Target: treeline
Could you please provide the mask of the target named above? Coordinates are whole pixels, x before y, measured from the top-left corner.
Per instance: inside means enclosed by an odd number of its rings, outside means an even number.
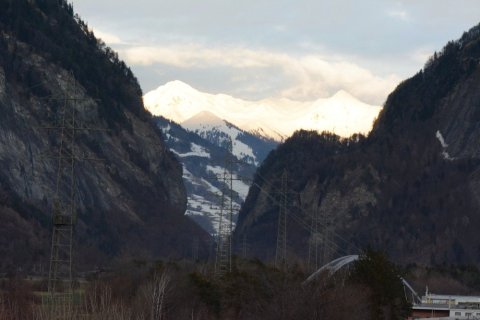
[[[217,279],[213,277],[210,266],[200,263],[147,263],[139,261],[130,264],[112,273],[92,278],[77,290],[79,298],[75,299],[74,318],[111,320],[136,319],[196,319],[200,320],[221,319],[269,320],[288,319],[366,319],[404,319],[410,313],[410,305],[405,301],[403,289],[398,276],[400,271],[379,252],[368,251],[353,267],[350,273],[337,274],[334,281],[323,277],[308,283],[304,282],[308,274],[297,266],[285,271],[278,270],[257,260],[237,260],[232,271]],[[38,294],[32,294],[33,288],[24,281],[12,279],[4,282],[2,287],[4,291],[0,305],[0,320],[9,319],[48,319],[48,311],[42,307]]]

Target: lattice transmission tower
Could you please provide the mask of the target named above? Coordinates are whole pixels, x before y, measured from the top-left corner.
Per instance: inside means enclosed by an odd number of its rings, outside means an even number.
[[[63,102],[58,118],[59,122],[50,126],[42,127],[46,129],[59,131],[59,138],[52,156],[48,156],[56,161],[57,165],[55,180],[55,189],[52,201],[52,235],[48,285],[48,296],[47,303],[49,310],[49,319],[68,319],[72,318],[73,298],[73,251],[74,231],[77,217],[76,208],[76,181],[75,177],[76,161],[81,160],[101,160],[78,155],[76,144],[77,132],[88,130],[98,130],[105,131],[105,129],[95,129],[83,126],[79,120],[78,111],[78,101],[93,100],[77,97],[77,86],[74,76],[70,73],[73,83],[71,84],[73,96],[68,95],[66,91],[63,98],[48,98],[52,100],[59,100]]]
[[[285,169],[282,174],[281,181],[280,197],[279,206],[278,222],[277,231],[277,239],[275,259],[275,267],[285,269],[287,264],[287,216],[288,194],[288,174]]]
[[[234,205],[233,200],[234,196],[233,181],[240,180],[242,179],[238,177],[235,177],[233,171],[235,162],[237,162],[232,155],[232,150],[233,148],[231,139],[229,139],[225,157],[223,174],[219,177],[217,177],[222,183],[222,192],[220,197],[219,210],[219,220],[217,232],[217,245],[214,274],[216,279],[228,272],[232,271],[232,245],[233,219],[234,211],[238,209]]]
[[[321,235],[319,232],[319,217],[318,213],[319,209],[317,206],[311,213],[311,222],[309,242],[308,259],[307,265],[311,271],[316,271],[319,267],[320,259],[319,250],[319,246],[321,239]]]

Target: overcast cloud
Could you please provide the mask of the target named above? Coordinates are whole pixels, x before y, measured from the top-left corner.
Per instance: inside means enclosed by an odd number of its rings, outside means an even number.
[[[178,0],[174,1],[140,0],[74,0],[74,9],[95,31],[96,35],[113,47],[132,68],[146,92],[172,80],[181,80],[201,90],[216,93],[227,93],[246,99],[281,97],[303,100],[311,100],[332,95],[342,88],[368,103],[381,104],[398,82],[419,70],[434,50],[440,50],[447,41],[459,38],[463,32],[480,22],[480,0],[406,0],[400,1],[378,0],[299,0],[295,1],[275,0],[244,0],[240,1],[210,0]]]

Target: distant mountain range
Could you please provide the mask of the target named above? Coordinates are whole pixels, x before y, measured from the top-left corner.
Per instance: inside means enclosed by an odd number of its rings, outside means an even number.
[[[225,164],[225,156],[238,159],[232,170],[235,175],[244,178],[243,182],[236,182],[234,186],[234,206],[239,208],[243,203],[249,190],[248,178],[252,178],[256,169],[279,142],[291,135],[294,131],[302,128],[332,131],[347,136],[355,132],[367,133],[381,108],[364,104],[344,91],[340,91],[330,98],[309,102],[301,102],[284,99],[280,100],[246,101],[222,94],[214,95],[201,92],[180,81],[172,81],[145,95],[144,100],[146,108],[157,117],[156,122],[165,135],[168,147],[176,154],[183,165],[184,172],[183,177],[187,189],[188,201],[186,214],[211,234],[215,234],[219,219],[218,199],[224,185],[211,178],[228,171]],[[231,141],[232,147],[231,154],[227,149]]]
[[[239,160],[258,166],[265,158],[268,154],[278,143],[271,139],[245,131],[226,121],[219,118],[212,113],[207,111],[203,111],[182,123],[182,127],[197,134],[215,145],[226,148],[231,140],[232,144],[232,154]]]
[[[161,117],[156,117],[155,122],[165,136],[165,140],[168,147],[177,157],[183,166],[183,179],[187,190],[188,200],[186,214],[210,234],[216,234],[218,225],[220,212],[218,203],[223,190],[227,190],[225,202],[229,202],[231,196],[236,213],[244,201],[248,192],[250,182],[256,170],[256,164],[264,160],[256,155],[255,143],[245,144],[235,137],[242,136],[253,141],[264,141],[263,140],[245,133],[233,126],[229,126],[222,121],[209,122],[213,127],[224,126],[232,131],[234,153],[229,152],[227,147],[228,137],[221,131],[216,131],[215,128],[197,133],[189,131],[172,121]],[[232,175],[237,180],[233,181],[233,193],[228,192],[228,184],[221,178],[225,175]],[[237,214],[233,214],[234,226],[237,218]],[[272,144],[267,152],[276,145]],[[190,122],[191,126],[196,123]]]
[[[294,131],[302,129],[333,132],[341,136],[347,137],[355,133],[367,133],[371,130],[373,122],[382,108],[363,103],[345,91],[340,91],[331,97],[308,102],[303,102],[284,99],[253,101],[247,101],[223,94],[212,94],[201,92],[180,81],[172,81],[149,92],[143,97],[146,108],[154,115],[161,116],[193,129],[198,129],[199,120],[205,120],[204,124],[209,124],[212,119],[214,124],[219,118],[247,132],[270,139],[281,141],[292,135]]]

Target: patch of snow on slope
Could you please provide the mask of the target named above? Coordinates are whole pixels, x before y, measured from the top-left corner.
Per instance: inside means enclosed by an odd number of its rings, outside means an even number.
[[[235,179],[232,183],[233,185],[233,190],[238,193],[238,194],[243,201],[245,201],[247,195],[249,190],[250,186],[241,180],[239,179],[241,179],[238,175],[234,174],[233,174],[232,178]],[[225,169],[221,167],[217,166],[213,166],[207,165],[206,169],[210,172],[219,177],[222,177],[224,173]],[[228,171],[227,175],[231,174]]]
[[[443,136],[440,131],[441,130],[437,130],[436,135],[436,137],[439,141],[443,149],[442,154],[445,160],[454,160],[454,158],[450,156],[446,149],[447,149],[448,145],[445,141],[444,137]]]
[[[236,156],[238,159],[242,159],[246,157],[253,160],[254,164],[258,166],[255,156],[251,147],[237,139],[240,134],[242,134],[242,131],[216,116],[212,113],[208,111],[202,111],[181,123],[182,127],[192,132],[194,132],[206,139],[208,135],[214,132],[226,134],[231,139],[232,143],[232,154]]]
[[[443,137],[443,136],[439,130],[437,130],[436,135],[436,137],[439,141],[442,147],[442,148],[446,148],[448,147],[448,143],[447,145]]]
[[[183,154],[176,151],[172,149],[171,151],[180,157],[189,157],[194,156],[201,157],[210,158],[210,154],[202,147],[193,143],[191,143],[190,147],[191,151]]]
[[[207,171],[211,172],[215,175],[218,176],[223,175],[225,169],[219,166],[215,166],[207,165],[206,167]]]
[[[240,180],[237,180],[233,181],[233,188],[238,194],[243,201],[245,201],[246,197],[248,194],[248,193],[250,186],[244,182]],[[238,179],[238,177],[234,175],[235,178]]]
[[[196,156],[210,158],[210,154],[202,147],[194,143],[191,143],[191,150]]]

